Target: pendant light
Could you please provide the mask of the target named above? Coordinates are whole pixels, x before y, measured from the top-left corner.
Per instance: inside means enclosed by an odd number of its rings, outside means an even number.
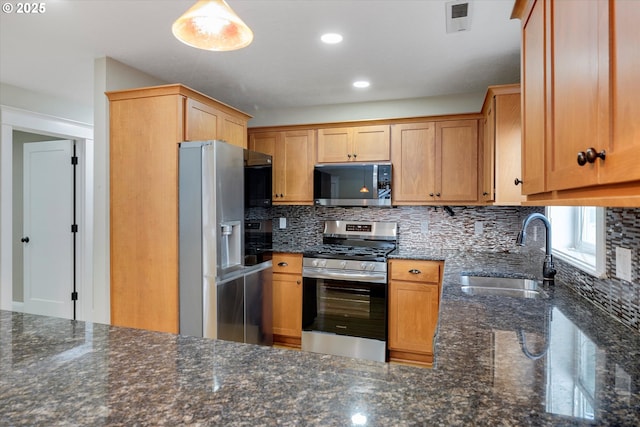
[[[368,193],[369,191],[369,190],[366,186],[366,172],[367,168],[365,165],[363,168],[363,185],[359,191],[361,193]]]
[[[253,41],[253,33],[224,0],[199,0],[179,18],[172,24],[172,32],[177,39],[190,46],[201,49],[213,51],[227,51],[239,49],[247,46]]]

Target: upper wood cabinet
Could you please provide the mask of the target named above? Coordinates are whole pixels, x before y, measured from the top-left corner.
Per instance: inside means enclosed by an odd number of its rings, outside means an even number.
[[[483,110],[485,124],[484,129],[483,184],[482,201],[494,201],[494,205],[520,205],[526,198],[522,195],[520,183],[522,179],[521,168],[521,108],[520,85],[506,85],[502,86],[490,86],[484,103]]]
[[[523,20],[522,41],[522,133],[522,194],[529,194],[539,193],[545,191],[546,184],[545,169],[545,152],[546,118],[545,114],[546,88],[545,76],[546,72],[545,43],[546,24],[545,13],[546,4],[544,0],[532,4],[533,8],[527,19]]]
[[[637,119],[640,113],[640,57],[637,53],[640,35],[636,28],[640,13],[640,2],[617,0],[572,1],[518,0],[514,12],[522,19],[523,31],[523,151],[524,193],[534,195],[528,199],[560,204],[589,204],[609,206],[640,206],[640,166],[636,160],[640,144],[640,126]]]
[[[477,203],[478,199],[479,144],[478,137],[478,121],[474,119],[434,122],[421,122],[392,125],[393,200],[393,204],[404,205],[435,204],[452,203],[450,204]]]
[[[247,126],[248,116],[235,114],[231,114],[220,109],[220,105],[217,105],[210,102],[204,102],[191,98],[186,98],[184,136],[184,140],[189,141],[196,141],[218,139],[223,140],[231,144],[247,148]]]
[[[110,293],[111,323],[115,325],[176,333],[179,329],[178,294],[178,144],[187,139],[221,139],[219,117],[226,114],[245,126],[249,116],[181,85],[162,86],[111,92],[107,93],[110,103],[109,181],[110,189]]]
[[[313,204],[313,167],[315,163],[315,130],[293,130],[285,131],[249,132],[249,149],[269,154],[273,157],[273,204]]]
[[[485,202],[490,202],[494,200],[495,194],[495,104],[495,96],[488,90],[483,107],[484,122],[483,129],[483,176],[481,190],[481,200]]]
[[[460,120],[440,122],[436,122],[436,183],[435,192],[436,200],[446,202],[478,202],[479,151],[478,128],[478,120],[473,120]]]
[[[390,148],[389,125],[375,125],[370,126],[335,128],[324,128],[318,130],[318,146],[317,155],[318,163],[329,163],[353,161],[363,162],[376,161],[389,161],[390,157]]]
[[[435,122],[422,122],[406,124],[394,124],[391,129],[392,147],[392,169],[393,179],[392,204],[423,204],[434,200],[434,196],[429,194],[435,192],[435,178],[436,168],[435,155],[436,151],[435,146]]]
[[[231,114],[221,113],[218,120],[219,130],[219,135],[218,139],[221,139],[231,144],[243,147],[244,148],[248,148],[247,126],[247,120],[243,120],[242,118]]]
[[[218,117],[220,112],[211,105],[189,98],[186,99],[185,124],[185,135],[184,140],[189,141],[195,141],[215,139],[218,135]]]

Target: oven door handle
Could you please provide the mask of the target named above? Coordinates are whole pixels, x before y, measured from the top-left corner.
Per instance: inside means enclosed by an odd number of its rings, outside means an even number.
[[[364,273],[356,273],[334,272],[325,270],[321,271],[308,269],[303,269],[303,278],[334,279],[352,281],[368,282],[373,283],[386,283],[386,274],[382,273],[378,274]]]

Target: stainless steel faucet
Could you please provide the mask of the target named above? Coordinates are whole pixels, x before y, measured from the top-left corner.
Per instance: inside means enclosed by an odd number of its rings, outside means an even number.
[[[543,266],[543,279],[551,284],[554,282],[554,277],[557,272],[553,262],[551,246],[551,225],[548,219],[543,215],[539,213],[531,213],[523,222],[522,228],[516,239],[516,244],[522,246],[525,244],[526,236],[526,229],[530,222],[536,219],[541,220],[545,226],[546,232],[545,258]]]

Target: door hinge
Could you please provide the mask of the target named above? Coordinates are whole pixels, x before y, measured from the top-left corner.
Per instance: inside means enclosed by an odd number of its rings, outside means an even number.
[[[75,291],[71,293],[71,300],[73,301],[77,301],[78,299],[78,293],[79,292]]]
[[[72,156],[71,159],[71,164],[73,165],[77,165],[78,163],[78,157],[76,156]]]
[[[71,227],[71,232],[73,233],[77,233],[78,231],[78,225],[76,224],[72,224]]]

